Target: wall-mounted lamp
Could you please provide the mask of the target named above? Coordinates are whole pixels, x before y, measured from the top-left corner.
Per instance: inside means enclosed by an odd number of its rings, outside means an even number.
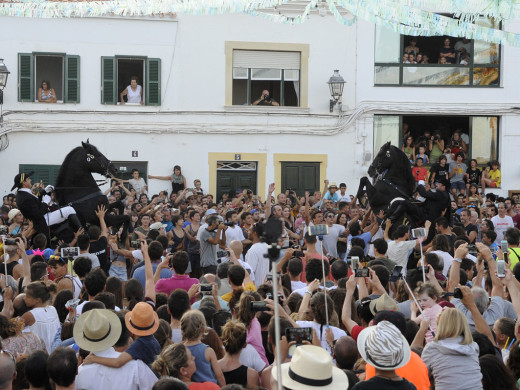
[[[329,84],[330,93],[332,98],[330,101],[330,112],[333,112],[334,105],[336,105],[342,96],[345,82],[343,78],[339,73],[339,70],[334,70],[334,72],[327,83]],[[341,108],[341,104],[337,107]]]

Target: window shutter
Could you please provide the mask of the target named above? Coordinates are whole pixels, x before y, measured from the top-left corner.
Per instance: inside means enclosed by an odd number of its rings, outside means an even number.
[[[19,164],[19,172],[26,172],[35,171],[34,175],[31,178],[33,183],[37,183],[41,180],[45,185],[55,185],[55,181],[58,173],[61,166],[60,165],[28,164]]]
[[[152,105],[156,106],[161,105],[161,60],[158,58],[148,58],[146,67],[147,71],[146,84],[146,90],[145,101],[146,105]]]
[[[264,51],[260,50],[256,51],[250,50],[233,50],[233,68],[256,68],[279,69],[291,69],[300,70],[300,62],[301,52],[287,51],[288,52],[278,51]]]
[[[116,64],[115,57],[102,57],[102,77],[101,100],[101,104],[117,104],[116,83]]]
[[[23,102],[35,102],[34,83],[34,66],[33,55],[30,53],[19,53],[18,57],[19,61],[19,66],[18,95],[18,101]]]
[[[65,94],[64,103],[80,103],[80,60],[79,56],[75,55],[67,55],[65,59]]]

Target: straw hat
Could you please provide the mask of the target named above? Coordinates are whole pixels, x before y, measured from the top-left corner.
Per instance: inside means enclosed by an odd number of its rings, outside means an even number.
[[[73,336],[76,343],[82,349],[92,352],[97,352],[105,350],[113,346],[118,340],[121,334],[122,327],[121,322],[117,315],[111,311],[106,309],[94,309],[80,315],[76,322],[73,331]]]
[[[336,182],[331,182],[328,187],[329,189],[332,188],[336,188],[336,189],[338,188],[336,184]]]
[[[400,368],[407,364],[410,359],[411,353],[410,348],[406,339],[395,325],[387,321],[383,321],[375,325],[364,329],[359,335],[357,341],[358,349],[360,354],[365,361],[378,369],[388,371]]]
[[[374,315],[381,311],[399,311],[398,305],[389,295],[385,293],[378,298],[371,301],[369,305],[370,311]]]
[[[145,302],[139,302],[134,306],[133,310],[125,315],[125,322],[127,327],[130,332],[138,336],[144,336],[151,335],[155,333],[159,326],[159,319],[157,313],[153,309],[151,305]]]
[[[321,347],[310,345],[303,345],[297,347],[290,363],[285,363],[281,365],[281,372],[282,376],[281,381],[284,387],[291,389],[306,390],[311,390],[318,389],[323,390],[346,389],[349,383],[348,378],[342,370],[334,366],[330,354]],[[271,373],[277,381],[277,368],[275,365]]]

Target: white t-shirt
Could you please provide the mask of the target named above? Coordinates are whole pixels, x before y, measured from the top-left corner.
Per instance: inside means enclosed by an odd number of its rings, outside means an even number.
[[[433,251],[430,253],[434,253],[441,257],[444,263],[443,270],[443,275],[448,277],[448,273],[451,266],[453,262],[453,257],[447,252],[442,251],[438,250],[439,251]]]
[[[514,227],[514,223],[512,218],[511,217],[507,215],[503,218],[501,218],[501,217],[497,215],[491,218],[491,220],[494,225],[494,229],[497,234],[497,239],[496,237],[495,243],[500,244],[500,243],[503,239],[504,234],[508,227]]]
[[[267,254],[268,248],[267,243],[261,242],[252,245],[246,254],[245,258],[245,262],[250,265],[254,272],[255,278],[255,286],[257,287],[263,284],[267,274],[269,273],[269,259],[265,258],[264,255]]]
[[[329,229],[329,233],[323,237],[323,245],[328,254],[329,254],[336,258],[338,257],[337,248],[337,244],[339,236],[345,231],[345,227],[341,225],[337,224],[333,224]]]
[[[306,283],[299,281],[291,281],[291,289],[294,293],[297,290],[306,288],[307,287]]]
[[[237,225],[236,224],[233,228],[231,227],[227,227],[229,228],[225,231],[226,241],[226,246],[229,246],[230,242],[236,240],[241,242],[246,239],[245,238],[242,229]]]
[[[414,249],[416,245],[416,240],[408,240],[406,241],[388,241],[388,248],[386,254],[387,257],[398,265],[403,267],[403,271],[405,271],[410,253]]]
[[[326,325],[321,326],[321,325],[313,321],[295,321],[301,327],[311,327],[315,329],[319,339],[320,339],[322,347],[330,354],[331,350],[326,340]],[[330,326],[334,336],[334,341],[342,337],[347,335],[346,332],[339,328],[332,326]],[[321,334],[319,333],[321,329]]]
[[[350,203],[351,201],[350,194],[349,196],[346,192],[345,195],[341,195],[340,191],[339,193],[337,193],[339,197],[338,202],[346,202]]]
[[[143,188],[146,187],[146,183],[142,177],[138,178],[140,179],[129,179],[129,183],[136,192],[137,194],[141,194],[142,193],[147,194],[147,191]]]
[[[247,367],[252,368],[257,372],[261,372],[266,366],[265,362],[262,359],[259,354],[253,346],[248,343],[245,348],[243,348],[240,354],[239,358],[239,362],[243,365]]]

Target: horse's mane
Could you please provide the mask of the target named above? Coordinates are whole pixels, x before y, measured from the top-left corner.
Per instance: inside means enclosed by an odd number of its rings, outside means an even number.
[[[410,162],[405,153],[399,148],[391,144],[390,147],[395,152],[394,154],[398,159],[399,166],[397,167],[401,173],[399,176],[403,179],[403,183],[408,189],[410,195],[412,194],[415,188],[416,182],[413,176],[412,171],[410,166]]]
[[[68,153],[63,162],[60,168],[57,176],[56,181],[55,187],[57,187],[56,192],[56,196],[58,203],[62,203],[63,199],[63,190],[60,189],[60,187],[63,187],[67,174],[68,170],[74,165],[70,164],[77,153],[79,149],[84,149],[81,147],[76,147]]]
[[[81,147],[77,147],[68,153],[68,154],[65,158],[61,166],[56,179],[56,187],[60,186],[64,180],[66,176],[66,171],[70,168],[71,164],[70,165],[71,161],[75,154],[79,149],[84,149]]]

